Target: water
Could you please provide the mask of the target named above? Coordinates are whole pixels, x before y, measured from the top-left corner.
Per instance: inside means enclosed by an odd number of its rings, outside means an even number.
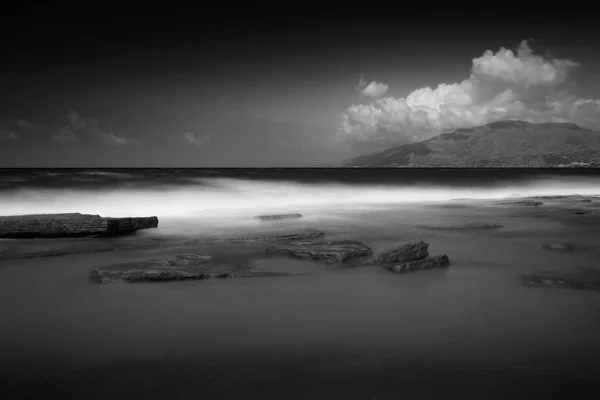
[[[448,254],[452,263],[448,269],[397,275],[377,267],[340,268],[310,261],[261,256],[265,243],[214,245],[157,246],[143,250],[66,254],[54,257],[0,259],[0,366],[6,395],[29,393],[33,397],[113,398],[119,395],[137,398],[343,398],[348,399],[427,398],[450,394],[468,398],[516,398],[572,396],[591,385],[600,370],[600,294],[592,291],[540,289],[520,286],[519,275],[541,271],[568,271],[578,267],[598,268],[600,225],[573,223],[532,215],[550,206],[532,209],[493,206],[475,201],[458,203],[451,198],[502,198],[519,195],[600,194],[600,172],[421,170],[364,171],[358,170],[5,170],[0,173],[2,214],[81,212],[112,216],[159,216],[160,228],[119,239],[90,239],[93,246],[116,245],[157,238],[190,237],[207,234],[251,234],[316,229],[325,231],[328,239],[359,239],[377,251],[420,237],[429,243],[431,254]],[[304,273],[293,277],[238,279],[162,284],[98,285],[87,280],[92,266],[177,254],[186,250],[251,254],[259,263],[274,270]],[[419,229],[420,225],[458,224],[471,222],[500,223],[505,228],[495,231],[440,231]],[[299,211],[302,219],[267,223],[251,218],[256,214]],[[541,248],[541,243],[570,241],[587,250],[573,253],[550,252]],[[0,240],[0,249],[22,245],[23,241]],[[47,246],[57,241],[32,241],[23,245]],[[77,240],[61,240],[61,246],[76,248]],[[600,200],[580,206],[595,210]]]

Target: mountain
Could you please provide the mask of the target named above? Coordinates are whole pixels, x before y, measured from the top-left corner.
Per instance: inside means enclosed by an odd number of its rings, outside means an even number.
[[[571,123],[545,123],[537,124],[521,121],[500,121],[474,128],[459,129],[453,132],[441,134],[425,141],[393,147],[386,150],[361,156],[344,162],[343,167],[600,167],[600,132],[587,130]]]

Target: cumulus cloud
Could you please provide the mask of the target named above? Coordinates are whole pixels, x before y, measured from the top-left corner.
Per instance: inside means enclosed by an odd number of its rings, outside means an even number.
[[[93,118],[85,118],[80,115],[74,110],[70,110],[66,115],[67,125],[60,128],[57,134],[53,136],[54,140],[65,143],[78,141],[78,136],[83,135],[91,138],[96,142],[110,145],[117,146],[133,143],[139,143],[139,140],[133,140],[122,136],[118,136],[99,127],[99,123],[97,119]]]
[[[190,132],[184,132],[186,133],[182,134],[182,138],[187,144],[201,146],[203,145],[210,140],[210,135],[206,135],[202,138],[198,138],[194,133]]]
[[[458,83],[442,83],[434,88],[428,87],[417,89],[405,97],[385,96],[388,86],[374,81],[367,85],[362,78],[359,86],[361,94],[370,100],[365,104],[352,105],[342,114],[338,138],[358,142],[404,143],[424,140],[443,132],[460,128],[477,126],[500,120],[522,120],[532,122],[572,122],[591,128],[600,128],[600,99],[584,99],[567,92],[564,88],[571,70],[579,66],[576,61],[555,59],[534,54],[527,41],[523,41],[515,51],[503,48],[495,52],[488,50],[480,57],[472,60],[471,72],[468,78]]]
[[[356,89],[363,96],[374,100],[383,97],[387,92],[390,86],[384,83],[380,83],[373,81],[367,84],[365,80],[364,81],[364,76],[361,75],[361,77]]]
[[[4,129],[0,129],[0,140],[2,141],[6,140],[15,141],[19,139],[20,138],[19,134],[13,131],[8,130]]]

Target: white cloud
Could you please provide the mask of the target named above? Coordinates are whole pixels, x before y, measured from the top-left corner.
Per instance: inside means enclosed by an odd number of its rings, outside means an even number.
[[[107,132],[97,127],[93,126],[87,130],[88,132],[93,138],[96,142],[103,143],[116,146],[124,145],[133,142],[129,139],[121,136],[118,136],[110,132]]]
[[[338,138],[361,142],[372,141],[397,143],[424,140],[445,131],[466,127],[476,126],[500,120],[523,120],[531,122],[555,122],[568,121],[592,128],[600,127],[600,99],[582,99],[562,89],[571,69],[580,66],[575,61],[552,59],[534,54],[527,42],[523,40],[516,52],[502,47],[496,54],[489,50],[485,51],[482,56],[473,60],[470,76],[462,82],[449,84],[443,83],[434,88],[426,87],[415,90],[404,98],[385,96],[387,85],[373,81],[367,86],[362,78],[358,88],[364,96],[371,99],[367,104],[352,105],[342,115]]]
[[[8,140],[15,141],[19,139],[20,137],[18,133],[4,129],[0,129],[0,140]]]
[[[210,135],[206,135],[202,138],[198,138],[194,133],[190,132],[187,132],[181,135],[183,140],[187,143],[191,145],[194,145],[201,146],[208,142],[210,139]]]
[[[63,143],[70,143],[75,142],[77,141],[77,137],[74,131],[69,126],[65,126],[58,129],[58,133],[54,135],[53,134],[53,139],[56,141]]]
[[[81,135],[85,135],[92,138],[95,142],[116,146],[134,143],[139,143],[139,140],[134,140],[121,136],[116,135],[99,127],[99,121],[93,118],[85,118],[81,116],[74,110],[70,110],[66,115],[67,125],[59,129],[59,133],[53,136],[55,140],[65,143],[68,142],[76,142]]]
[[[365,80],[364,81],[364,76],[361,76],[360,80],[356,88],[356,90],[360,92],[364,97],[370,98],[374,100],[383,97],[387,92],[390,86],[384,83],[380,83],[373,81],[367,84]]]

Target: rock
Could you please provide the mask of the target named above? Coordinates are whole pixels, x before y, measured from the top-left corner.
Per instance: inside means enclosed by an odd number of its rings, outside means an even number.
[[[211,256],[200,253],[185,253],[166,260],[151,260],[135,262],[121,263],[92,269],[90,278],[96,282],[105,284],[114,283],[159,282],[165,282],[210,279],[222,278],[245,277],[285,276],[290,274],[253,270],[252,264],[248,263],[242,265],[213,260]]]
[[[593,213],[590,211],[576,211],[572,214],[577,215],[589,215]]]
[[[526,206],[539,206],[543,205],[543,202],[539,201],[518,201],[514,202],[510,202],[502,203],[503,204],[511,205]]]
[[[544,249],[554,251],[566,251],[570,252],[575,250],[575,246],[573,244],[567,243],[546,243],[541,247]]]
[[[74,213],[67,214],[48,214],[9,216],[0,217],[0,238],[43,238],[60,237],[109,236],[131,233],[141,229],[156,228],[158,224],[158,217],[115,218],[101,217],[97,215]]]
[[[300,214],[282,214],[278,215],[262,215],[254,217],[254,218],[262,220],[272,220],[285,219],[300,218],[303,216]]]
[[[498,229],[504,226],[499,224],[477,223],[470,223],[472,224],[460,225],[438,226],[433,226],[429,225],[417,226],[421,229],[434,230],[491,230]]]
[[[447,267],[450,263],[449,259],[447,255],[439,255],[432,257],[428,257],[418,260],[412,261],[394,266],[390,268],[391,271],[396,272],[402,273],[435,268]]]
[[[271,245],[265,249],[265,254],[284,254],[301,258],[307,258],[315,260],[323,260],[328,263],[338,262],[339,263],[344,263],[348,261],[372,255],[372,249],[360,242],[351,240],[342,240],[340,241],[296,241],[288,243],[282,243]]]
[[[580,268],[578,272],[567,273],[563,274],[553,273],[543,273],[520,276],[521,281],[524,286],[535,287],[572,289],[581,290],[589,290],[600,291],[600,270],[588,268]]]
[[[326,234],[323,232],[301,232],[299,233],[279,234],[259,236],[245,236],[217,237],[203,238],[191,241],[185,242],[187,244],[202,242],[224,241],[227,242],[244,242],[267,241],[277,241],[300,240],[319,238]]]
[[[576,195],[556,195],[554,196],[534,196],[530,198],[534,199],[538,199],[550,201],[565,202],[580,202],[591,203],[593,199],[582,197],[584,196]]]
[[[377,254],[366,261],[366,264],[376,264],[380,265],[394,263],[403,263],[423,259],[429,255],[428,250],[429,244],[419,239],[405,243],[392,248]]]

